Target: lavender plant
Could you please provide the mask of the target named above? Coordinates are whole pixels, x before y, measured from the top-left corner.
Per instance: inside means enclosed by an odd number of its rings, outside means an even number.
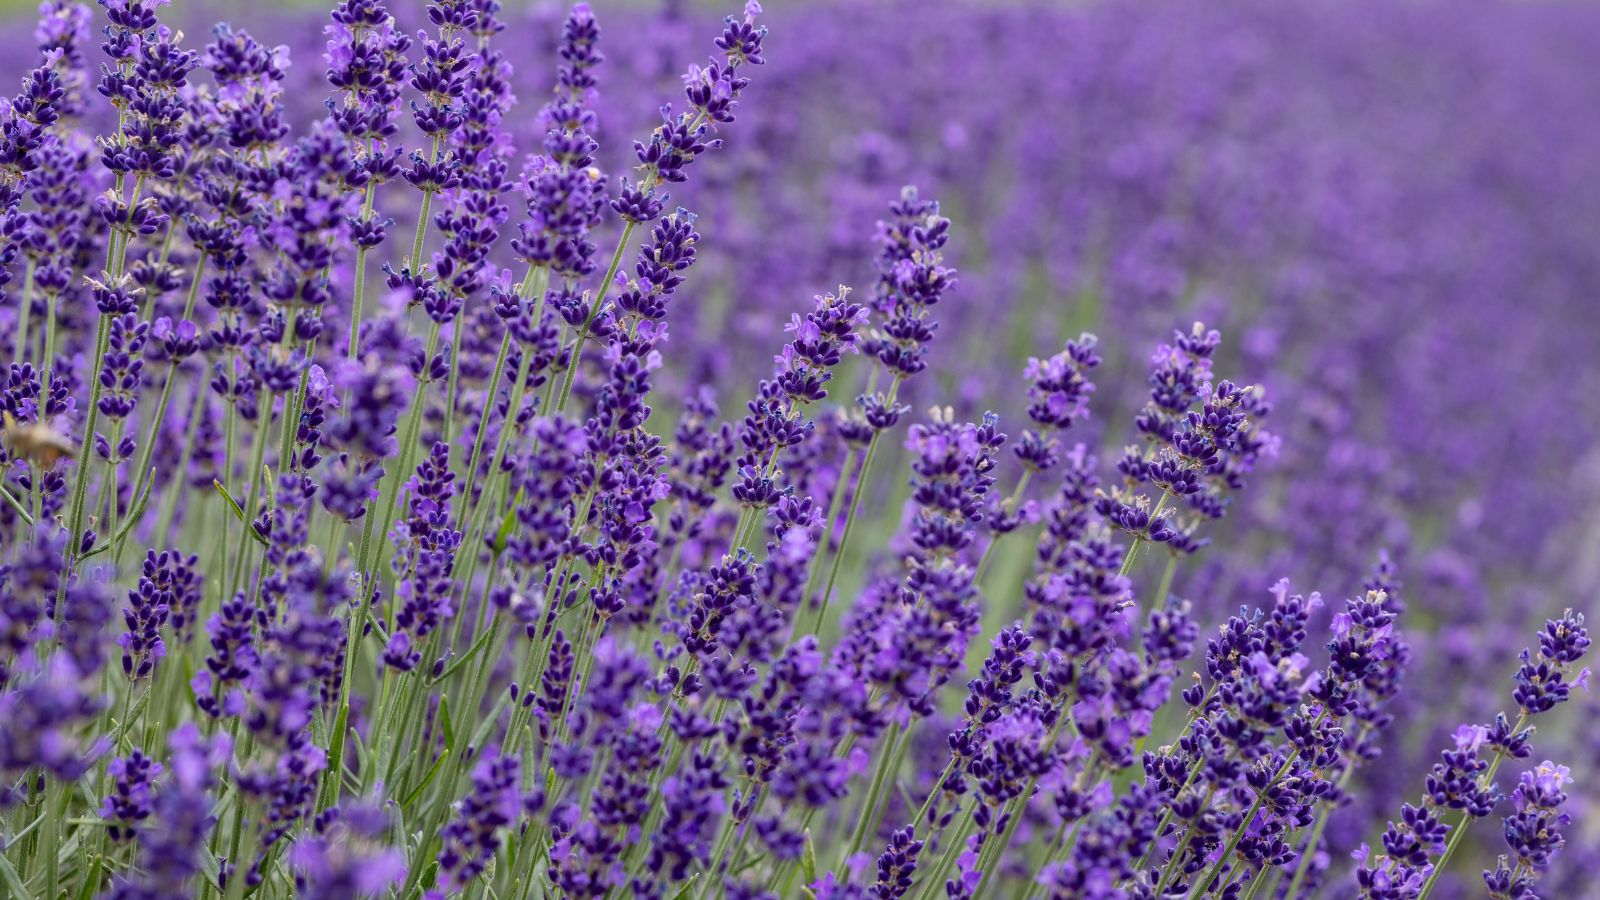
[[[1440,288],[1450,247],[1392,248],[1352,224],[1372,212],[1390,237],[1419,222],[1406,199],[1378,195],[1403,180],[1381,156],[1318,159],[1324,125],[1251,79],[1268,66],[1248,38],[1172,57],[1119,9],[841,7],[769,18],[754,0],[702,34],[677,5],[613,32],[586,3],[555,17],[511,15],[498,0],[344,0],[291,48],[222,23],[208,31],[159,0],[44,0],[16,95],[0,103],[0,322],[11,336],[0,406],[0,897],[401,898],[1425,898],[1468,889],[1519,899],[1556,884],[1592,797],[1560,707],[1588,688],[1586,620],[1574,609],[1548,619],[1513,671],[1514,714],[1455,729],[1434,666],[1505,656],[1500,578],[1541,587],[1534,621],[1585,576],[1558,544],[1549,492],[1489,484],[1482,441],[1424,463],[1429,427],[1457,427],[1461,410],[1379,409],[1400,438],[1374,438],[1350,349],[1470,358],[1485,336],[1469,323],[1429,332],[1408,306]],[[863,21],[964,42],[1020,107],[1082,98],[1084,134],[1068,142],[1050,115],[1012,123],[958,74],[929,78]],[[1577,446],[1568,418],[1541,420],[1473,373],[1469,406],[1520,417],[1539,453]],[[1100,99],[1163,96],[1158,62],[1179,69],[1176,118],[1130,131]],[[1088,51],[1057,79],[1019,78],[998,54],[1069,38]],[[1548,273],[1521,286],[1556,309],[1593,275],[1552,235]],[[1513,317],[1501,349],[1534,358],[1574,338]],[[1297,16],[1243,4],[1164,27],[1269,26]],[[1268,137],[1273,167],[1231,186],[1244,122]],[[1289,170],[1314,174],[1309,212],[1264,183]],[[1401,393],[1436,371],[1411,357],[1382,368]],[[1293,590],[1280,572],[1350,590],[1342,604]],[[875,132],[877,93],[894,93],[906,127]],[[810,79],[851,85],[823,118]],[[1349,345],[1302,337],[1348,324]],[[1338,62],[1281,70],[1314,82]],[[920,115],[930,82],[956,91]],[[1016,215],[1040,229],[987,230]],[[649,121],[631,144],[612,130]]]

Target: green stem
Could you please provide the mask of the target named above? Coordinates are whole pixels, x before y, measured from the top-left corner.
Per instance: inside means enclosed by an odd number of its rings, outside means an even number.
[[[825,533],[817,550],[817,557],[825,556],[828,552],[828,545],[831,540],[833,524],[837,522],[847,490],[854,477],[853,466],[857,455],[852,448],[847,450],[837,479],[833,489],[827,514],[824,520]],[[808,601],[814,595],[823,567],[819,564],[811,566],[802,599]]]
[[[370,248],[364,246],[357,249],[354,265],[354,280],[352,294],[352,308],[350,320],[350,331],[347,355],[349,361],[355,361],[358,352],[359,336],[359,329],[362,319],[362,310],[364,298],[366,274],[366,261]],[[362,211],[362,221],[366,220],[372,211],[377,180],[369,179],[365,189]]]
[[[175,360],[169,368],[151,425],[150,431],[146,437],[138,466],[134,471],[136,478],[132,495],[136,499],[144,489],[147,478],[152,479],[150,464],[155,444],[158,439],[170,402],[173,387],[177,380],[178,364]],[[120,565],[126,541],[125,535],[114,549],[113,557],[114,565]]]
[[[839,548],[832,561],[828,578],[814,626],[809,633],[814,634],[820,633],[825,622],[828,608],[843,558],[849,549],[849,542],[857,517],[861,501],[867,489],[870,470],[883,434],[883,430],[875,430],[870,440],[857,477],[855,491],[850,503]],[[886,403],[891,406],[894,402],[902,379],[902,375],[896,374],[892,380],[887,395]]]
[[[369,595],[375,586],[383,564],[388,543],[387,537],[393,522],[403,484],[408,480],[417,445],[429,382],[421,379],[415,389],[406,430],[401,439],[399,464],[394,471],[386,474],[388,485],[382,505],[384,509],[382,529],[376,535],[375,552],[369,566],[364,552],[360,566],[368,578],[365,589]],[[424,367],[436,352],[440,333],[440,324],[434,321],[430,329],[424,355]]]
[[[13,361],[19,363],[23,361],[26,353],[30,328],[36,261],[30,256],[26,267],[24,285],[21,297],[14,348]]]
[[[937,896],[942,890],[951,866],[961,854],[966,844],[969,832],[975,819],[977,804],[976,798],[971,798],[967,809],[964,813],[949,842],[941,851],[940,857],[931,873],[932,877],[925,880],[917,895],[919,899],[931,894]]]
[[[1311,861],[1333,810],[1332,805],[1324,804],[1309,835],[1294,874],[1289,885],[1286,896],[1291,899],[1297,897],[1300,886],[1308,875]],[[1345,789],[1352,777],[1355,770],[1354,764],[1346,767],[1337,784],[1340,794]],[[1365,733],[1371,729],[1367,727],[1357,745],[1365,738]]]
[[[555,415],[563,412],[569,399],[585,343],[590,337],[590,328],[602,309],[603,301],[615,278],[637,222],[630,219],[625,224],[604,277],[598,288],[594,299],[584,321],[577,330],[575,342],[554,408]]]
[[[249,480],[248,500],[243,509],[245,519],[235,553],[235,559],[227,596],[232,596],[237,590],[245,568],[250,548],[253,542],[253,521],[263,485],[262,476],[271,423],[271,412],[277,396],[273,391],[267,391],[264,402],[259,408]]]
[[[47,295],[46,304],[46,322],[44,356],[42,364],[41,388],[48,394],[53,374],[54,360],[56,344],[57,320],[56,312],[58,295],[53,292]]]
[[[97,370],[105,353],[109,338],[109,321],[105,315],[99,316],[95,356],[90,375],[91,387],[87,416],[80,439],[81,443],[75,469],[75,481],[70,508],[68,556],[69,562],[77,556],[82,535],[83,515],[89,472],[89,457],[94,440],[94,430],[98,420],[98,404],[101,394],[101,386]]]
[[[189,464],[192,459],[200,422],[205,414],[205,393],[208,389],[203,385],[196,385],[184,442],[178,465],[175,470],[155,535],[157,540],[164,540],[174,521],[179,500],[185,486]]]
[[[1169,595],[1172,583],[1174,578],[1178,560],[1178,555],[1170,552],[1166,563],[1151,609],[1159,609],[1164,606]]]
[[[1269,879],[1269,873],[1263,869],[1258,869],[1252,877],[1249,888],[1244,895],[1243,900],[1253,900],[1258,894]]]
[[[909,733],[901,741],[903,727],[897,724],[889,730],[871,783],[862,805],[848,848],[839,864],[846,865],[849,859],[862,850],[866,841],[875,830],[880,818],[883,786],[886,778],[893,778],[910,742]]]
[[[40,845],[47,873],[47,898],[58,898],[60,891],[60,847],[62,839],[64,821],[71,797],[72,787],[55,779],[49,779],[45,791],[46,819]]]
[[[451,355],[449,361],[444,400],[445,406],[442,427],[442,439],[447,445],[451,442],[457,399],[457,389],[460,353],[464,330],[462,316],[458,315],[452,323]]]
[[[1003,503],[1003,508],[1005,512],[1009,513],[1014,511],[1034,473],[1033,468],[1026,468],[1020,478],[1013,492]],[[975,577],[974,583],[981,585],[1002,536],[997,534],[988,544],[979,562]]]
[[[911,821],[914,827],[920,827],[947,780],[953,772],[957,762],[953,755],[951,759],[938,778],[934,781],[928,796]]]
[[[1144,538],[1136,536],[1126,552],[1118,574],[1122,576],[1128,575],[1132,568],[1143,545],[1148,541]],[[1169,492],[1164,491],[1150,515],[1150,521],[1154,522],[1165,508],[1170,496]]]

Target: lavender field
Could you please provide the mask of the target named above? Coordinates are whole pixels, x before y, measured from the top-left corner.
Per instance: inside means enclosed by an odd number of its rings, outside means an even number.
[[[810,900],[1154,898],[1600,898],[1600,708],[1589,694],[1587,614],[1600,594],[1600,57],[1600,5],[1570,2],[874,2],[501,4],[500,0],[342,0],[335,5],[49,0],[0,28],[0,790],[0,898]]]

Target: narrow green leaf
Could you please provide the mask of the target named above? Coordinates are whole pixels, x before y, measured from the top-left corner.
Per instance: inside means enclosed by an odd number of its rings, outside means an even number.
[[[372,763],[365,741],[359,731],[353,729],[350,734],[354,739],[358,769],[363,770]]]
[[[31,526],[34,523],[32,517],[19,501],[0,484],[0,499],[4,499],[24,521],[27,524]]]
[[[134,724],[141,718],[149,704],[151,691],[144,691],[130,710],[126,721],[118,723],[115,742],[120,745],[125,738]]]
[[[330,736],[329,767],[323,792],[324,796],[324,806],[332,806],[337,799],[343,787],[343,781],[346,734],[349,710],[349,704],[346,702],[340,706]]]
[[[7,846],[15,846],[28,836],[40,826],[46,816],[42,814],[35,818],[27,825],[12,835],[7,838]]]
[[[378,617],[375,610],[369,609],[367,612],[368,621],[372,628],[373,633],[378,639],[380,643],[387,644],[388,640],[388,635],[383,623]]]
[[[16,869],[3,853],[0,853],[0,884],[5,885],[8,896],[16,898],[24,898],[30,896],[30,894]]]
[[[85,860],[86,869],[78,896],[78,900],[90,900],[94,896],[100,885],[103,875],[109,872],[103,855],[98,854]]]
[[[508,509],[496,533],[492,548],[492,555],[497,558],[504,550],[515,525],[515,511],[518,505],[515,501]],[[516,500],[520,501],[523,492],[519,489]]]
[[[674,896],[674,900],[683,900],[689,896],[691,889],[701,876],[701,873],[697,873],[688,879]]]
[[[270,510],[276,507],[275,501],[274,482],[271,471],[270,466],[263,464],[263,477],[262,486],[266,504]]]
[[[817,882],[817,857],[811,833],[808,828],[805,833],[805,840],[801,863],[802,869],[803,883],[808,886]]]
[[[447,751],[455,751],[455,729],[449,713],[447,698],[445,694],[441,693],[439,699],[439,714]]]
[[[237,518],[244,525],[251,536],[264,547],[268,545],[268,541],[259,533],[249,521],[244,511],[240,505],[231,495],[219,480],[214,479],[213,484],[229,505]]]
[[[213,483],[215,488],[230,506],[239,522],[245,522],[246,518],[244,512],[238,502],[234,500],[224,485],[217,479],[213,479]]]
[[[220,863],[205,843],[199,845],[201,871],[207,882],[214,886],[218,884],[221,869]]]
[[[403,806],[411,806],[419,800],[427,788],[434,780],[440,771],[443,765],[452,754],[447,750],[438,757],[417,786],[402,802]]]
[[[431,684],[437,684],[446,680],[483,650],[487,644],[490,636],[494,633],[493,629],[484,629],[483,632],[466,653],[461,656],[451,663],[438,678],[432,680]]]

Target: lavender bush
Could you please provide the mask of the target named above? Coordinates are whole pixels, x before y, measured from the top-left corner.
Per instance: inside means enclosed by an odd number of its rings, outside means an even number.
[[[0,108],[0,622],[0,898],[923,898],[1591,896],[1596,712],[1557,708],[1586,696],[1584,605],[1600,585],[1594,541],[1600,198],[1588,8],[1414,5],[828,5],[764,13],[753,0],[719,22],[677,5],[598,16],[586,5],[513,14],[495,0],[341,0],[328,16],[232,10],[236,28],[151,0],[44,0],[36,27],[7,37],[16,92]]]

